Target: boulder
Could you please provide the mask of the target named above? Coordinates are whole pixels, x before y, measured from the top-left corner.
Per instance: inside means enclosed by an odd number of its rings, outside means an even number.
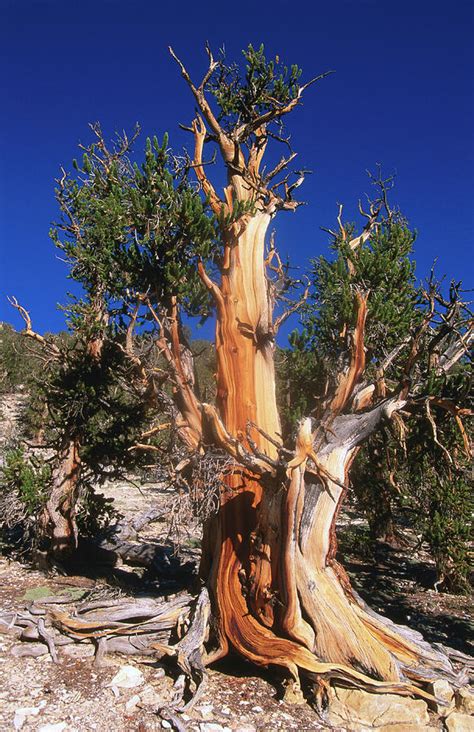
[[[424,729],[429,723],[429,717],[426,703],[421,700],[417,700],[392,694],[385,694],[369,693],[364,691],[335,687],[328,711],[328,720],[331,724],[349,731],[360,732],[361,729],[383,729],[388,732],[391,726],[397,725],[399,730],[407,731]]]
[[[459,689],[456,693],[456,708],[462,713],[470,715],[474,715],[474,694],[471,689],[464,687]]]
[[[430,702],[430,707],[441,716],[445,716],[454,710],[454,691],[450,684],[445,679],[438,679],[429,684],[429,692],[438,699],[440,703]]]
[[[137,667],[127,665],[121,667],[110,683],[109,686],[117,688],[134,688],[140,685],[145,681],[142,673]]]
[[[451,712],[445,720],[445,725],[448,732],[473,732],[474,728],[474,719],[472,716],[458,712]]]

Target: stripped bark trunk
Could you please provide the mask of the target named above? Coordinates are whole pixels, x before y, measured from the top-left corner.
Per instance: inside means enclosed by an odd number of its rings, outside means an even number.
[[[81,472],[80,450],[82,441],[80,431],[75,425],[67,427],[63,436],[61,445],[56,456],[51,478],[51,490],[40,520],[40,542],[46,545],[47,552],[60,561],[65,560],[78,548],[78,531],[76,519],[76,508],[79,495]],[[90,359],[96,364],[100,364],[104,343],[104,333],[108,318],[101,292],[97,292],[93,305],[95,331],[87,343],[85,350],[85,358]]]
[[[218,520],[208,526],[203,545],[202,574],[207,578],[218,620],[219,648],[209,660],[225,655],[230,646],[255,664],[285,666],[293,680],[291,693],[300,696],[298,668],[322,678],[335,676],[372,690],[410,694],[416,691],[408,680],[429,679],[435,671],[450,675],[450,664],[443,656],[412,637],[404,637],[379,618],[363,609],[351,590],[349,579],[335,558],[336,550],[335,522],[347,489],[349,470],[359,444],[397,404],[395,399],[365,415],[338,416],[344,409],[364,368],[363,338],[356,335],[363,332],[367,301],[359,295],[359,312],[355,335],[356,346],[351,366],[339,384],[328,415],[331,425],[329,431],[319,427],[323,438],[314,445],[310,419],[301,424],[294,461],[290,461],[287,475],[258,476],[239,464],[225,477]],[[248,422],[255,423],[260,428],[252,433],[253,446],[273,460],[277,457],[280,425],[276,401],[271,303],[265,270],[264,238],[272,216],[268,209],[257,212],[241,225],[238,235],[226,237],[220,289],[214,288],[217,304],[217,403],[226,431],[245,447],[249,447]],[[242,201],[245,193],[233,179],[228,189]]]
[[[81,463],[79,454],[80,442],[78,435],[65,440],[57,456],[56,463],[52,471],[51,490],[40,520],[40,539],[47,544],[47,551],[56,558],[63,559],[70,555],[77,548],[78,534],[75,512],[78,495],[78,486],[81,468]]]

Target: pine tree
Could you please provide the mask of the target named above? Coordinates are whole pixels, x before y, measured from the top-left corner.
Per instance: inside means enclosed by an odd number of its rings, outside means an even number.
[[[184,464],[195,468],[201,490],[218,487],[217,511],[205,525],[200,572],[206,587],[199,600],[189,643],[179,644],[179,662],[186,672],[201,679],[204,665],[224,656],[231,648],[257,665],[281,667],[288,676],[288,697],[301,698],[300,674],[308,674],[319,702],[326,696],[328,680],[335,678],[375,692],[424,693],[418,688],[437,674],[451,674],[446,656],[361,606],[336,555],[335,521],[348,488],[350,470],[359,448],[382,424],[399,421],[401,410],[413,409],[430,398],[428,371],[441,379],[464,357],[473,334],[471,317],[457,287],[446,301],[432,280],[419,299],[408,254],[414,240],[403,219],[389,208],[383,180],[360,233],[342,224],[335,235],[336,259],[314,263],[314,278],[326,294],[300,343],[310,342],[315,366],[313,415],[304,415],[305,400],[298,398],[302,415],[294,435],[283,438],[275,375],[275,339],[282,322],[305,302],[305,294],[275,318],[275,305],[288,290],[288,271],[266,234],[278,212],[298,209],[295,192],[304,181],[304,171],[289,171],[295,154],[291,152],[269,171],[263,163],[267,148],[284,140],[283,120],[300,104],[303,94],[326,73],[302,85],[300,68],[265,58],[263,47],[244,51],[244,69],[208,52],[209,68],[197,86],[180,60],[172,52],[199,110],[189,129],[194,139],[194,156],[180,161],[169,156],[167,142],[149,141],[143,166],[131,167],[122,155],[109,154],[100,135],[97,145],[87,149],[78,182],[64,177],[60,187],[82,214],[78,222],[66,202],[64,236],[57,239],[72,261],[72,275],[81,282],[88,297],[71,311],[84,329],[91,367],[101,367],[109,327],[122,329],[123,339],[114,339],[130,367],[130,375],[145,404],[165,408],[185,454]],[[182,320],[185,315],[207,316],[215,311],[216,404],[203,401],[197,388],[194,365]],[[204,146],[213,147],[227,177],[223,196],[219,196],[203,158]],[[146,329],[156,350],[152,367],[137,346],[141,327]],[[131,447],[133,452],[153,449],[149,441],[163,425],[154,422]],[[207,482],[210,471],[198,473],[207,452],[214,456],[219,479]],[[205,633],[212,607],[215,646],[203,657]],[[197,176],[198,190],[189,183],[188,174]]]

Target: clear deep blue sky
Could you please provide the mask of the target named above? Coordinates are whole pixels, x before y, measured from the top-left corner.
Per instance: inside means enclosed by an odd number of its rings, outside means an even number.
[[[179,150],[189,140],[178,128],[178,122],[190,123],[194,108],[192,98],[166,48],[171,44],[197,79],[205,67],[204,43],[207,39],[215,50],[224,44],[230,60],[249,44],[264,43],[268,53],[302,66],[305,79],[331,68],[337,73],[308,91],[304,104],[288,120],[294,148],[299,154],[297,165],[315,171],[300,190],[308,205],[295,214],[281,213],[275,223],[278,245],[298,263],[327,250],[328,238],[318,227],[333,227],[339,201],[345,204],[348,219],[354,219],[357,199],[370,189],[365,171],[381,161],[387,173],[397,171],[395,199],[419,233],[416,249],[419,276],[423,275],[438,256],[438,270],[472,285],[473,199],[473,0],[453,0],[449,3],[423,0],[317,0],[249,2],[126,0],[0,0],[1,109],[0,230],[0,319],[22,325],[6,302],[6,294],[14,294],[30,309],[37,331],[62,329],[63,317],[56,307],[69,288],[65,269],[47,235],[57,212],[53,191],[60,164],[69,167],[79,141],[89,141],[87,123],[99,120],[108,136],[139,121],[145,135],[169,131],[172,145]]]

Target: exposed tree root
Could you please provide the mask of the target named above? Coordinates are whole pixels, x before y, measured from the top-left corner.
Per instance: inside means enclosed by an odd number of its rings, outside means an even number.
[[[77,603],[67,596],[57,596],[35,600],[24,610],[0,614],[0,632],[14,634],[22,643],[13,648],[14,655],[38,656],[49,653],[56,664],[63,646],[72,643],[95,645],[95,662],[100,664],[107,653],[174,659],[181,673],[175,685],[175,696],[169,706],[156,711],[165,719],[173,719],[177,712],[184,712],[196,703],[205,688],[206,680],[205,667],[219,656],[219,651],[206,655],[205,644],[209,638],[211,619],[211,605],[207,589],[203,588],[197,599],[185,592],[164,600],[145,598],[134,600],[126,598],[85,601]],[[259,666],[275,665],[286,668],[289,674],[286,701],[303,701],[299,675],[302,671],[314,684],[315,698],[327,699],[328,682],[335,681],[374,693],[394,693],[404,696],[415,696],[442,704],[417,684],[427,681],[426,668],[419,672],[412,666],[400,666],[411,681],[378,681],[346,665],[319,661],[315,654],[296,641],[279,637],[271,630],[262,626],[249,612],[241,596],[237,592],[233,598],[235,605],[234,623],[220,628],[224,634],[221,655],[227,651],[229,637],[237,651]],[[443,676],[456,688],[466,684],[474,659],[454,651],[440,647],[436,650],[424,643],[418,633],[396,625],[369,610],[356,598],[360,615],[384,640],[403,637],[409,647],[425,650],[427,656],[437,659],[438,667],[432,678]]]

